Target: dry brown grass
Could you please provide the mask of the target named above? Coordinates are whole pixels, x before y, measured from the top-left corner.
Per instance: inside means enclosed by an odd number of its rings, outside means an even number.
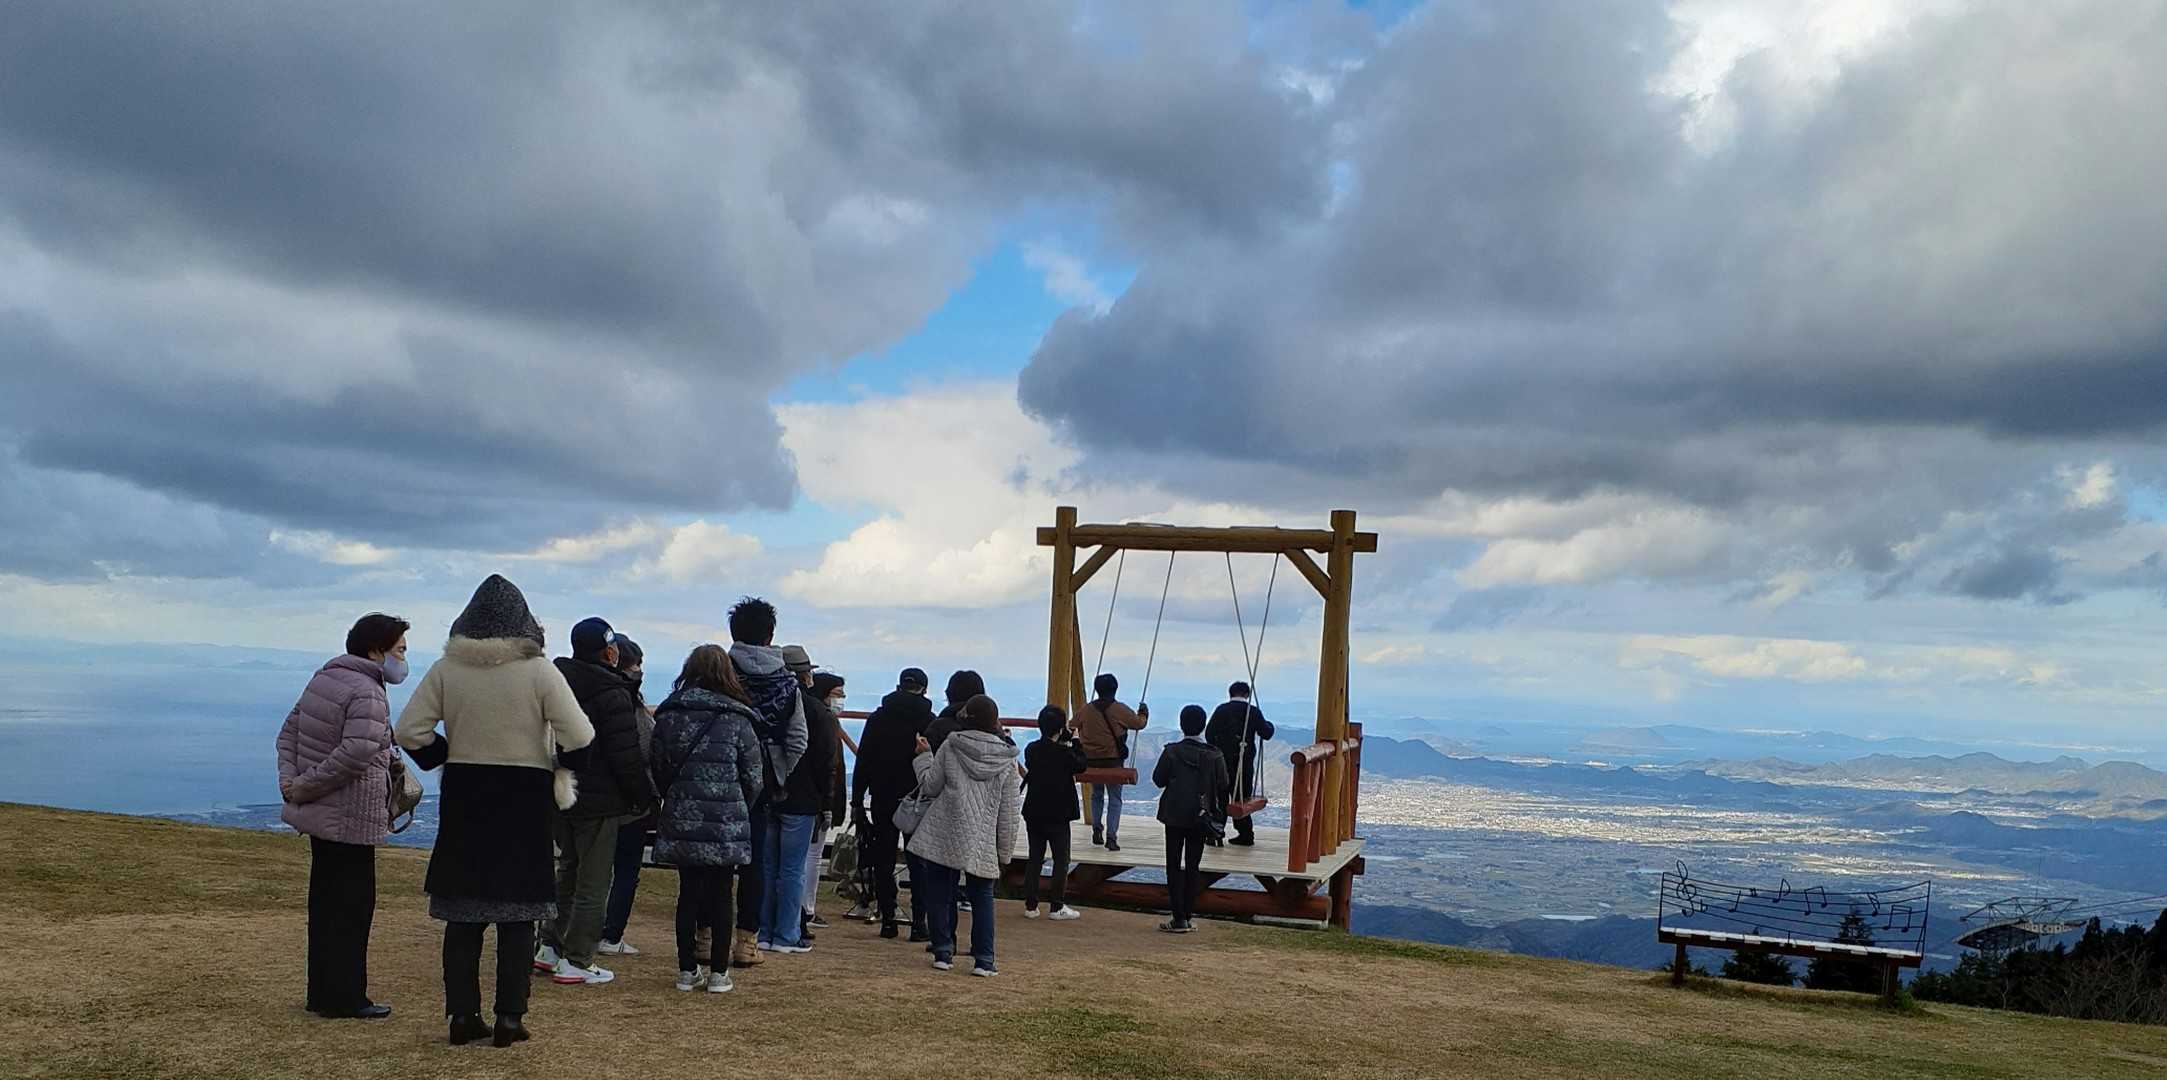
[[[618,983],[594,989],[537,985],[529,1020],[538,1040],[510,1050],[442,1045],[437,933],[419,891],[423,853],[387,848],[380,857],[381,900],[371,959],[373,993],[399,1010],[385,1023],[316,1021],[299,1009],[307,847],[296,837],[0,805],[0,1074],[45,1077],[501,1077],[550,1075],[827,1077],[1058,1076],[1142,1078],[1319,1077],[2156,1077],[2167,1075],[2167,1031],[1941,1007],[1892,1014],[1857,997],[1710,984],[1679,993],[1652,973],[1361,938],[1213,924],[1187,939],[1150,933],[1150,917],[1094,910],[1078,923],[1024,922],[1014,904],[1000,904],[1000,979],[931,972],[919,947],[879,940],[868,927],[838,924],[810,956],[772,960],[724,997],[674,992],[667,925],[674,875],[647,877],[631,937],[651,952],[617,962]]]

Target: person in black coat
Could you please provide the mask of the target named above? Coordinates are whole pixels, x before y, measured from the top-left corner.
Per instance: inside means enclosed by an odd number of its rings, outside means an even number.
[[[1086,760],[1069,727],[1068,716],[1060,706],[1047,705],[1037,718],[1041,737],[1024,748],[1025,776],[1023,810],[1029,845],[1029,858],[1025,881],[1025,918],[1038,918],[1039,867],[1050,851],[1053,860],[1049,918],[1066,921],[1081,917],[1079,912],[1065,904],[1065,887],[1071,852],[1070,825],[1081,817],[1075,777],[1086,769]]]
[[[985,693],[985,686],[982,677],[974,671],[965,669],[952,673],[945,690],[946,704],[924,733],[932,751],[937,753],[945,739],[961,727],[960,713],[962,706],[972,698]]]
[[[614,874],[616,841],[621,826],[646,815],[654,801],[639,735],[639,697],[634,683],[619,668],[620,653],[612,627],[600,618],[589,618],[574,626],[571,636],[573,656],[554,661],[596,731],[594,743],[575,769],[577,795],[572,807],[557,816],[553,829],[557,857],[557,918],[543,925],[537,963],[547,964],[556,983],[607,983],[614,976],[593,963],[601,938]]]
[[[863,726],[853,775],[851,805],[856,827],[865,846],[861,858],[873,867],[878,911],[884,939],[898,937],[896,861],[901,835],[892,822],[896,807],[917,786],[913,763],[917,744],[936,717],[927,696],[928,678],[923,670],[913,667],[902,670],[896,690],[885,696]],[[930,941],[920,904],[913,904],[911,941]]]
[[[1171,918],[1158,926],[1162,932],[1193,933],[1194,904],[1200,883],[1199,868],[1206,837],[1224,810],[1231,781],[1224,757],[1203,738],[1208,718],[1201,705],[1185,705],[1179,721],[1184,738],[1165,749],[1153,771],[1153,783],[1161,789],[1157,815],[1166,832],[1166,867],[1172,911]]]
[[[1252,702],[1251,686],[1243,681],[1236,681],[1229,686],[1229,701],[1217,707],[1210,717],[1205,734],[1206,741],[1219,751],[1235,774],[1231,800],[1251,799],[1258,787],[1257,766],[1261,742],[1274,738],[1275,728]],[[1250,816],[1234,818],[1235,835],[1230,842],[1236,845],[1254,845],[1254,826]]]

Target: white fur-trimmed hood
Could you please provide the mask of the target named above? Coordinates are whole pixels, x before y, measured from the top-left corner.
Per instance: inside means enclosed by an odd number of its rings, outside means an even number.
[[[519,661],[542,658],[545,653],[541,645],[525,637],[480,639],[452,636],[447,642],[443,655],[445,659],[476,667],[491,667]]]

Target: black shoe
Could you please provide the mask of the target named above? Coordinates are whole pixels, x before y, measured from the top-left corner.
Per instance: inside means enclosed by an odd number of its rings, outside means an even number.
[[[1105,849],[1110,852],[1119,852],[1121,849],[1117,842],[1108,841],[1105,845]]]
[[[889,922],[883,924],[880,931],[880,936],[884,939],[894,940],[899,936],[899,929],[897,923]]]
[[[913,928],[908,938],[908,943],[928,943],[932,940],[929,933],[925,931]]]
[[[1158,924],[1156,928],[1158,931],[1166,933],[1179,933],[1179,924],[1177,920],[1169,919]]]
[[[1091,843],[1095,846],[1104,846],[1105,838],[1103,828],[1099,826],[1094,826],[1092,830],[1092,839]]]
[[[1226,842],[1219,837],[1207,835],[1204,841],[1206,847],[1217,848],[1222,846]]]
[[[454,1016],[449,1019],[449,1031],[448,1040],[450,1045],[458,1046],[490,1038],[492,1033],[490,1028],[482,1019],[479,1014],[469,1014],[461,1016]]]
[[[1238,835],[1227,842],[1236,846],[1254,846],[1256,842],[1253,835]]]
[[[530,1032],[523,1026],[522,1017],[514,1015],[501,1015],[497,1017],[493,1035],[493,1045],[498,1048],[508,1047],[514,1043],[528,1041],[531,1037]]]
[[[1181,934],[1187,934],[1196,932],[1196,928],[1192,920],[1184,919],[1179,922],[1174,932]]]

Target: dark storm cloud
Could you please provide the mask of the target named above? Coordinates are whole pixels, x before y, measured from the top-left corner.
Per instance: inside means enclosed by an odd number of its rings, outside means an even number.
[[[151,3],[11,5],[0,41],[0,258],[14,269],[0,283],[0,442],[16,484],[12,522],[68,517],[90,479],[202,509],[224,529],[319,528],[373,541],[510,550],[628,513],[786,505],[794,479],[767,401],[790,377],[908,334],[964,280],[1006,213],[1051,202],[1093,206],[1139,242],[1259,238],[1323,203],[1314,111],[1244,45],[1235,6],[1075,8],[1066,4],[752,7],[722,4],[265,4],[226,8]],[[159,557],[161,572],[230,573],[235,561],[186,542]],[[69,562],[65,544],[0,562],[51,577]],[[1319,19],[1348,41],[1367,20]]]
[[[2060,561],[2046,551],[2031,549],[2013,549],[1953,570],[1942,584],[1945,590],[1979,599],[2000,600],[2028,599],[2047,604],[2067,602],[2071,597],[2058,591],[2061,574]]]
[[[1722,505],[1859,481],[1843,462],[1853,440],[1920,440],[1913,467],[1933,467],[1950,431],[1999,439],[1997,467],[2021,456],[2033,466],[2098,440],[2152,440],[2167,415],[2167,209],[2152,180],[2167,167],[2167,130],[2150,118],[2167,85],[2167,10],[2105,3],[2039,8],[1989,4],[1947,19],[1918,18],[1891,44],[1851,61],[1820,95],[1800,105],[1762,57],[1742,61],[1722,90],[1736,114],[1730,133],[1702,147],[1686,137],[1693,101],[1653,90],[1683,40],[1659,4],[1474,3],[1432,7],[1414,17],[1340,93],[1332,117],[1347,133],[1348,192],[1338,211],[1247,248],[1152,263],[1105,316],[1072,313],[1049,332],[1022,381],[1022,401],[1090,446],[1270,460],[1347,477],[1374,492],[1425,494],[1444,488],[1563,495],[1612,486]],[[1108,408],[1134,422],[1087,422]]]

